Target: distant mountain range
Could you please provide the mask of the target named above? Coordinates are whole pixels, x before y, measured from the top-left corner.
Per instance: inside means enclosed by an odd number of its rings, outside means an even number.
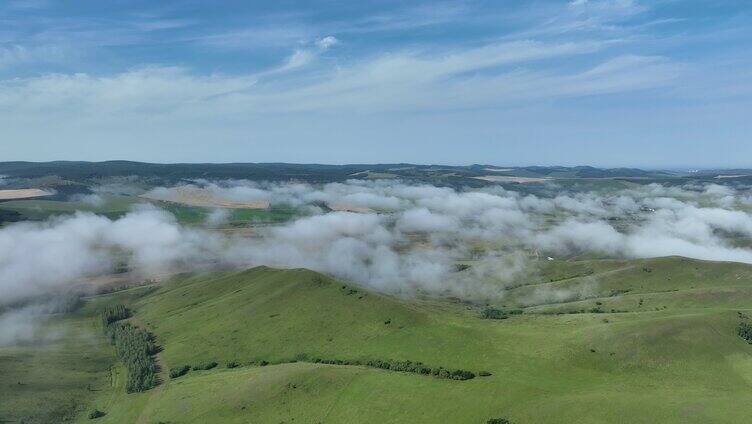
[[[540,166],[510,167],[476,164],[467,166],[421,165],[404,163],[384,164],[358,164],[336,165],[276,163],[186,163],[164,164],[122,161],[86,162],[80,161],[18,162],[0,162],[0,175],[12,178],[39,178],[53,175],[69,181],[81,182],[110,177],[136,176],[170,182],[191,179],[241,179],[275,181],[333,182],[354,179],[399,178],[452,185],[486,185],[492,183],[514,183],[553,179],[563,180],[570,179],[715,179],[752,176],[752,170],[746,169],[685,171],[644,170],[636,168],[600,168],[589,166],[566,167],[562,166]]]

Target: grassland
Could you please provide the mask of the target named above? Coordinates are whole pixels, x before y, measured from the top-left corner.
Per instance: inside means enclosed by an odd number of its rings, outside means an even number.
[[[125,394],[121,368],[113,367],[114,388],[81,392],[78,421],[90,422],[84,412],[95,407],[107,413],[98,423],[247,423],[404,423],[483,423],[492,417],[506,417],[516,423],[744,423],[752,413],[752,347],[735,334],[740,312],[752,315],[752,266],[676,258],[625,261],[611,260],[546,261],[531,284],[515,287],[496,308],[524,307],[525,313],[502,320],[480,319],[481,305],[431,299],[401,299],[372,293],[306,270],[278,270],[261,267],[243,271],[182,275],[156,288],[140,288],[92,298],[72,320],[82,323],[105,303],[127,303],[136,315],[132,320],[154,332],[163,350],[157,359],[163,368],[216,360],[220,366],[206,371],[192,371],[144,393]],[[314,357],[344,359],[408,359],[434,365],[490,372],[492,376],[456,381],[358,366],[311,363]],[[2,407],[16,411],[41,392],[31,391],[2,398]],[[102,359],[99,370],[88,376],[101,386],[110,379],[103,363],[115,358],[95,342]],[[584,300],[542,295],[577,290],[583,283],[591,286]],[[5,353],[0,363],[4,372],[23,352]],[[238,362],[238,368],[226,368],[227,362]],[[66,371],[70,364],[56,366]]]
[[[0,348],[0,422],[49,423],[69,422],[87,411],[90,401],[98,395],[111,392],[110,369],[115,363],[114,353],[101,335],[96,317],[81,314],[55,316],[44,325],[48,333],[57,335],[54,340]]]
[[[39,199],[29,200],[15,200],[0,203],[0,210],[15,211],[22,215],[25,220],[44,220],[52,216],[59,215],[73,214],[77,211],[96,213],[112,219],[119,218],[130,210],[133,205],[140,202],[138,198],[130,196],[106,196],[104,202],[99,205],[95,205],[80,201],[46,200]]]
[[[165,210],[174,215],[176,220],[182,224],[197,224],[204,223],[215,208],[186,205],[177,203],[161,201],[152,201],[134,196],[116,195],[104,195],[101,204],[92,204],[80,201],[29,199],[0,202],[0,213],[4,211],[19,213],[19,220],[43,221],[53,216],[69,215],[78,211],[94,213],[105,216],[111,219],[117,219],[129,212],[137,204],[148,203]],[[236,227],[252,224],[277,223],[284,222],[299,215],[299,211],[291,207],[282,205],[261,209],[254,209],[234,208],[228,209],[226,227]]]

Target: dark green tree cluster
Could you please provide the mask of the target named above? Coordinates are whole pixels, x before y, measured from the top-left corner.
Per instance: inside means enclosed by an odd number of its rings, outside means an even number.
[[[183,366],[171,368],[169,372],[170,379],[171,378],[177,378],[184,375],[188,373],[191,367],[187,365],[183,365]]]
[[[737,334],[746,341],[751,344],[752,344],[752,325],[746,322],[740,322],[740,323],[737,328]]]
[[[494,418],[487,420],[486,424],[513,424],[508,419],[504,418]]]
[[[491,307],[485,307],[481,312],[481,317],[485,319],[495,319],[499,320],[508,318],[512,315],[518,315],[523,313],[523,311],[518,309],[510,310],[507,311]]]
[[[393,360],[350,360],[328,359],[313,358],[310,362],[338,365],[351,365],[364,366],[400,372],[407,372],[433,376],[439,378],[458,380],[468,380],[474,378],[475,374],[470,371],[458,369],[448,369],[441,367],[431,367],[427,366],[421,362],[416,362],[408,360],[403,361]]]
[[[111,324],[117,321],[129,318],[131,315],[130,311],[123,304],[117,304],[119,305],[109,306],[104,309],[101,314],[103,327],[106,329]]]
[[[145,391],[157,385],[157,368],[153,356],[158,350],[151,333],[127,323],[113,322],[106,327],[106,332],[115,348],[118,356],[125,365],[127,370],[127,379],[126,388],[128,393]]]

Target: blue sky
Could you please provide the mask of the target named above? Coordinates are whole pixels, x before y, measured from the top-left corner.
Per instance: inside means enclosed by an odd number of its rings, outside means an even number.
[[[675,0],[473,1],[420,2],[408,1],[99,1],[7,0],[0,3],[0,160],[90,160],[127,159],[160,162],[287,162],[350,163],[402,162],[459,164],[640,166],[645,167],[752,167],[752,2]]]

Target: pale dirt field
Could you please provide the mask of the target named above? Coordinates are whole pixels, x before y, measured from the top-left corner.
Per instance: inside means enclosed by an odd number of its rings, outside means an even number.
[[[718,179],[722,179],[737,178],[751,176],[747,174],[740,174],[738,175],[718,175],[713,178]]]
[[[331,209],[335,211],[357,212],[358,213],[367,213],[374,212],[374,210],[370,208],[366,207],[360,207],[346,204],[335,203],[326,205]]]
[[[53,195],[54,194],[40,189],[12,189],[10,190],[0,190],[0,200],[22,199]]]
[[[510,168],[483,168],[487,171],[494,172],[509,172],[513,170]]]
[[[254,201],[239,201],[222,198],[209,190],[201,188],[184,186],[182,187],[177,187],[164,195],[153,193],[145,193],[139,197],[155,200],[166,201],[194,206],[211,207],[238,208],[257,209],[265,209],[269,207],[269,201],[264,200]]]
[[[474,177],[472,178],[493,182],[504,182],[525,183],[544,182],[550,180],[550,178],[519,177],[512,176],[508,176],[486,175],[488,176]]]

